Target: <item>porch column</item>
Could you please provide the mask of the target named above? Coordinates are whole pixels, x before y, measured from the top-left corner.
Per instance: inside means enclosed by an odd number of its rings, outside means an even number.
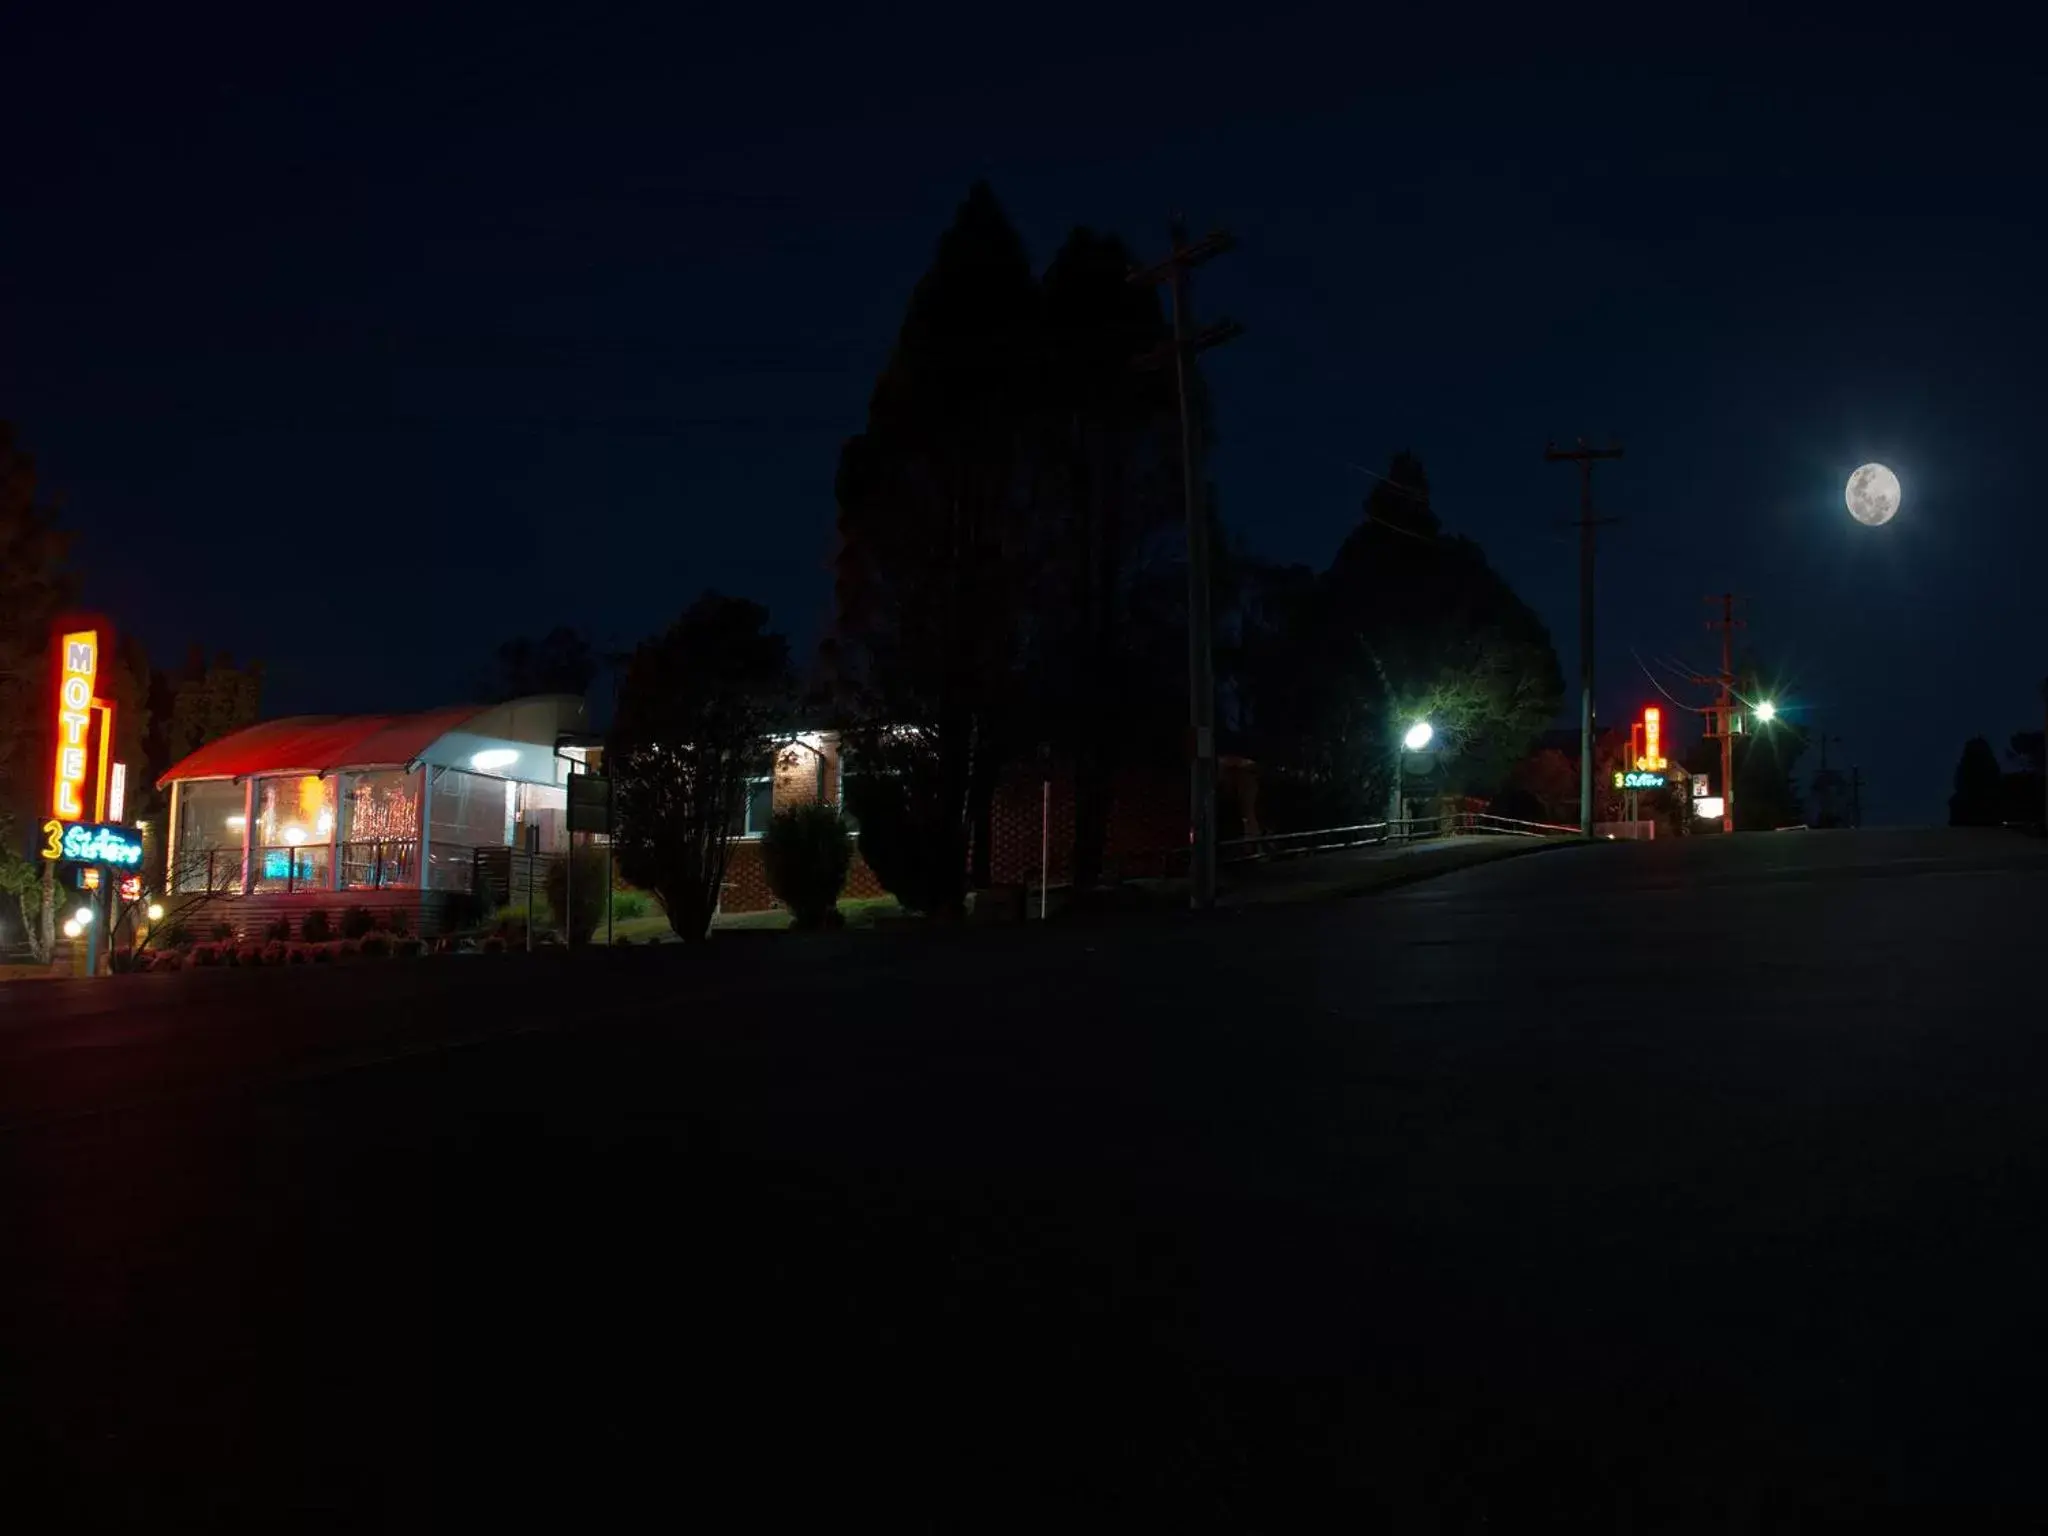
[[[165,860],[162,895],[174,894],[178,889],[176,857],[180,786],[179,781],[174,781],[171,786],[164,840]]]
[[[244,809],[243,813],[241,878],[239,894],[246,896],[252,894],[255,877],[255,866],[253,850],[253,838],[256,825],[256,779],[252,776],[244,780]]]
[[[347,812],[350,776],[344,773],[334,775],[334,809],[331,820],[330,837],[330,889],[338,891],[343,890],[343,874],[344,818]]]
[[[420,769],[422,780],[419,800],[417,850],[418,874],[418,888],[424,891],[430,887],[429,861],[432,787],[435,769],[423,763]]]

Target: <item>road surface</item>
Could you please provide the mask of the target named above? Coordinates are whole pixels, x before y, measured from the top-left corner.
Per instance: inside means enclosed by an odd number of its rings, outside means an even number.
[[[646,953],[583,967],[499,957],[306,973],[209,974],[15,986],[0,993],[0,1486],[12,1529],[460,1530],[511,1517],[566,1529],[775,1528],[792,1519],[953,1531],[1118,1521],[1180,1529],[1749,1530],[1906,1518],[1975,1531],[2034,1528],[2048,1501],[2035,1430],[2048,1385],[2048,1007],[2043,1000],[2044,847],[1985,834],[1827,833],[1572,849],[1463,872],[1363,901],[1027,932],[743,940],[704,960]]]

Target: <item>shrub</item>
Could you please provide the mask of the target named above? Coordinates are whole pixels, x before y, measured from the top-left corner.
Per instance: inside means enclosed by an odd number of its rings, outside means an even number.
[[[651,900],[642,892],[629,889],[614,890],[611,905],[611,913],[616,922],[646,917],[652,909]]]
[[[184,922],[174,921],[166,931],[164,941],[164,947],[170,949],[180,949],[191,943],[191,934]]]
[[[545,875],[545,898],[557,924],[575,945],[585,944],[604,918],[608,896],[606,859],[602,850],[578,848],[552,862]],[[569,900],[573,897],[575,911],[568,912]]]
[[[236,952],[237,963],[241,967],[253,968],[261,965],[264,960],[264,951],[262,947],[253,943],[241,945]]]
[[[281,943],[287,942],[292,938],[289,916],[279,916],[265,928],[266,939]]]
[[[361,939],[376,927],[375,919],[369,909],[361,905],[353,905],[344,910],[340,926],[341,935],[347,939]]]
[[[194,966],[211,966],[217,963],[219,952],[215,945],[208,943],[194,944],[190,949],[187,958],[189,963]]]
[[[273,939],[264,946],[261,953],[262,964],[269,966],[283,965],[286,961],[286,948],[283,942]]]
[[[418,956],[424,948],[422,938],[409,934],[401,934],[392,938],[392,953],[397,958],[412,958]]]
[[[218,921],[211,926],[210,937],[217,943],[231,942],[236,936],[233,925],[226,921]]]
[[[381,932],[371,932],[363,937],[360,942],[360,952],[366,958],[381,958],[389,956],[391,952],[391,941],[390,936]]]
[[[306,943],[321,944],[327,942],[333,935],[333,925],[326,909],[313,909],[306,914],[301,923],[300,936]]]
[[[833,916],[850,867],[853,846],[843,816],[831,805],[813,803],[791,807],[776,814],[762,840],[761,856],[768,885],[775,896],[791,910],[797,927],[811,929],[825,926]]]
[[[846,785],[847,809],[858,818],[861,856],[883,889],[910,911],[942,916],[959,916],[963,907],[966,853],[957,831],[957,809],[950,817],[932,794],[910,792],[917,775],[863,774],[851,778]]]
[[[394,935],[404,935],[409,932],[410,916],[403,907],[391,909],[387,914],[384,926],[388,932]]]
[[[149,970],[153,972],[177,972],[181,967],[181,957],[176,951],[157,955],[150,961]]]
[[[359,957],[362,952],[362,941],[357,938],[345,938],[339,941],[338,952],[338,958],[347,959]]]
[[[287,946],[287,955],[288,963],[292,965],[309,965],[312,961],[314,951],[309,947],[302,944],[294,943]]]

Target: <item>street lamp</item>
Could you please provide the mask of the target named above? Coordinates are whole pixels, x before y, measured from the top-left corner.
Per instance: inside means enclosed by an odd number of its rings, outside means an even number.
[[[1405,829],[1403,789],[1404,752],[1397,752],[1392,796],[1388,816],[1390,837],[1397,835],[1397,829]],[[1409,726],[1402,738],[1402,746],[1405,752],[1420,752],[1429,746],[1434,734],[1432,725],[1426,720],[1417,720]]]
[[[66,920],[62,926],[63,935],[68,939],[76,939],[83,931],[76,918]]]
[[[164,913],[164,909],[161,903],[153,902],[148,905],[146,912],[148,920],[152,923],[160,921]]]
[[[81,931],[92,924],[95,915],[92,907],[88,905],[83,905],[76,910],[72,920],[78,925]]]
[[[1769,724],[1774,720],[1776,712],[1774,703],[1769,700],[1762,700],[1755,707],[1755,714],[1758,721],[1764,724]]]

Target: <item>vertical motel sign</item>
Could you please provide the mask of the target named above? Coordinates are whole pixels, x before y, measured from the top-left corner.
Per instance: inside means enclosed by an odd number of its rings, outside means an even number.
[[[109,760],[113,739],[113,705],[95,696],[103,634],[96,628],[62,630],[56,637],[56,743],[42,857],[53,860],[70,856],[65,853],[67,825],[105,821],[111,776]]]
[[[1647,772],[1662,772],[1668,765],[1662,750],[1661,707],[1646,705],[1640,727],[1641,750],[1634,763],[1636,770]]]

